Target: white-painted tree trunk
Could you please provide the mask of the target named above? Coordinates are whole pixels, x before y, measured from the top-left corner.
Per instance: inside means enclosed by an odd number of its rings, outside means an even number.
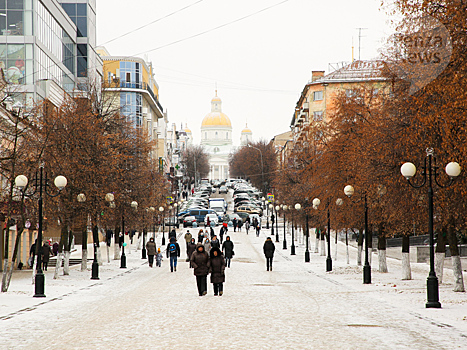
[[[378,249],[378,258],[379,268],[379,272],[383,273],[387,273],[388,271],[386,255],[386,250],[384,250]]]
[[[107,261],[109,264],[110,262],[110,250],[108,245],[106,244]]]
[[[336,242],[335,244],[335,249],[333,259],[335,261],[337,261],[337,248],[338,244]]]
[[[360,246],[358,246],[357,257],[357,265],[360,266],[362,265],[362,254],[363,246],[358,245]]]
[[[3,267],[2,282],[2,287],[1,285],[2,292],[6,292],[7,290],[6,286],[8,270],[9,270],[9,264],[8,259],[4,259]]]
[[[8,291],[9,286],[11,279],[13,273],[14,263],[12,262],[9,267],[9,269],[6,278],[6,283],[4,287],[3,286],[3,291],[6,292]]]
[[[102,256],[99,244],[97,247],[97,257],[98,265],[101,266],[103,265]]]
[[[64,265],[63,274],[65,275],[69,275],[69,265],[70,257],[71,253],[69,251],[65,251],[64,256]]]
[[[58,279],[59,273],[61,267],[63,255],[63,253],[59,253],[57,256],[55,269],[53,279]]]
[[[75,239],[73,235],[71,246],[70,248],[71,250],[75,248]]]
[[[140,248],[141,245],[142,247],[142,235],[143,237],[142,233],[138,239],[136,249],[137,252]]]
[[[372,261],[372,248],[369,247],[368,250],[368,258],[369,264],[371,267]]]
[[[319,237],[316,237],[315,240],[315,248],[314,253],[319,253]]]
[[[402,255],[402,280],[411,280],[412,278],[411,274],[410,257],[410,253],[408,252],[403,252]]]
[[[321,245],[320,256],[326,256],[326,247],[325,240],[321,240]]]
[[[441,284],[442,283],[444,266],[445,254],[446,253],[435,253],[435,273],[438,279],[439,284]]]
[[[87,249],[83,249],[82,252],[82,258],[81,267],[81,271],[86,271],[87,269]]]
[[[349,264],[350,264],[349,248],[348,244],[347,246],[346,244],[346,263]]]
[[[119,260],[120,258],[120,248],[118,242],[114,242],[114,260]]]
[[[35,255],[33,265],[32,278],[32,282],[33,286],[35,284],[35,280],[37,265],[37,255],[36,257]]]
[[[465,292],[465,289],[463,280],[463,276],[461,260],[459,256],[453,256],[451,257],[452,263],[453,273],[455,281],[455,286],[453,291],[456,292]]]

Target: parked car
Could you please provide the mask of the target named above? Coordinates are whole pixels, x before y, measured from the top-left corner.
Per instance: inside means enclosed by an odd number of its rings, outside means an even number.
[[[226,186],[221,186],[219,189],[219,194],[225,193],[226,195],[228,192],[228,190]]]
[[[192,227],[194,222],[196,222],[197,221],[195,216],[191,216],[187,215],[189,216],[185,216],[183,222],[183,227],[185,227],[185,228],[189,226]]]
[[[216,214],[207,214],[205,217],[204,222],[205,228],[207,225],[207,221],[209,217],[210,223],[214,222],[215,224],[215,226],[217,226],[219,222],[218,215]]]

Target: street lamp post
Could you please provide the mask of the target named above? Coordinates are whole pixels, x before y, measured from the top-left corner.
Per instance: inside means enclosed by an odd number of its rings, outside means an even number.
[[[143,220],[143,224],[142,241],[142,259],[147,259],[147,255],[145,238],[147,231],[146,226],[146,222],[147,221]],[[146,213],[149,213],[150,208],[146,208]],[[144,217],[145,220],[148,217]]]
[[[369,248],[368,239],[368,213],[367,196],[365,192],[364,197],[364,222],[365,228],[364,226],[365,233],[364,237],[365,241],[365,261],[363,271],[363,284],[371,284],[371,267],[369,263],[368,254],[368,246]],[[354,189],[351,185],[347,185],[344,189],[344,193],[350,198],[354,193]]]
[[[269,209],[271,210],[271,236],[274,237],[274,223],[275,219],[274,214],[274,206],[271,202],[269,205]]]
[[[279,205],[276,205],[275,210],[276,226],[276,242],[279,242],[280,241],[279,236],[278,224],[278,220],[279,216],[278,217],[278,212],[280,209]]]
[[[287,248],[286,231],[286,213],[288,206],[284,204],[282,208],[283,212],[284,226],[284,234],[283,245],[283,249],[286,250]]]
[[[163,234],[162,241],[161,245],[165,245],[165,232],[164,217],[163,213],[164,211],[164,207],[162,206],[160,207],[159,208],[159,212],[161,213],[162,217],[162,232]]]
[[[294,236],[294,221],[292,216],[292,238],[291,251],[291,255],[296,255],[295,251]],[[296,205],[295,203],[295,208],[298,212],[301,208],[301,205],[298,203]]]
[[[35,179],[33,181],[34,190],[30,193],[26,193],[28,184],[28,178],[24,175],[18,175],[15,179],[15,184],[23,194],[28,197],[31,197],[37,193],[39,193],[38,204],[38,214],[39,218],[38,227],[38,234],[37,243],[39,250],[36,246],[37,256],[37,268],[35,278],[35,292],[34,297],[45,297],[45,277],[42,270],[42,263],[40,251],[42,248],[42,234],[43,212],[43,195],[45,194],[51,197],[57,197],[67,185],[67,179],[63,176],[57,176],[54,181],[55,186],[58,188],[58,192],[54,194],[49,193],[48,190],[51,186],[48,182],[47,173],[44,174],[44,166],[42,162],[39,167],[39,176],[36,171]]]
[[[449,176],[450,180],[447,185],[441,185],[438,181],[438,168],[436,165],[436,159],[432,147],[426,150],[426,156],[424,160],[423,173],[422,172],[423,182],[419,185],[414,184],[409,181],[416,175],[416,168],[414,164],[409,162],[405,163],[401,166],[401,173],[412,187],[416,188],[420,188],[428,183],[428,229],[430,244],[430,271],[427,280],[427,299],[426,308],[441,308],[441,304],[439,301],[439,290],[438,279],[435,272],[434,263],[434,242],[433,195],[433,179],[438,186],[442,188],[450,186],[459,175],[461,171],[461,168],[457,162],[450,162],[445,168],[445,173]]]
[[[99,265],[97,259],[97,249],[98,233],[97,226],[92,228],[93,240],[94,256],[92,266],[92,272],[91,279],[94,280],[99,280]],[[77,202],[82,203],[86,202],[86,197],[84,193],[80,193],[77,197]]]
[[[331,256],[330,235],[331,226],[330,219],[330,200],[328,200],[327,209],[327,246],[328,254],[326,260],[326,272],[328,272],[332,271],[332,260]],[[313,208],[316,210],[319,206],[321,202],[319,198],[314,198],[312,204],[313,202]],[[338,198],[335,203],[339,206],[343,204],[342,198]],[[337,231],[336,234],[337,236]]]

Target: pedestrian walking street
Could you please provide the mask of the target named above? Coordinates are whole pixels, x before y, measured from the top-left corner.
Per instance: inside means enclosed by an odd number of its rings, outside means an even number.
[[[78,266],[73,267],[69,276],[61,276],[54,281],[51,269],[46,273],[46,298],[32,298],[31,271],[23,271],[15,275],[8,293],[0,294],[0,348],[6,349],[144,349],[465,349],[467,345],[467,313],[465,293],[453,293],[448,270],[445,276],[446,283],[440,286],[441,309],[425,309],[427,264],[413,264],[413,281],[400,281],[400,260],[388,259],[389,274],[377,273],[377,257],[373,257],[372,285],[362,284],[362,268],[356,265],[356,249],[350,247],[350,265],[346,264],[344,243],[339,243],[338,254],[334,259],[332,272],[325,273],[326,258],[314,252],[314,239],[310,240],[311,263],[304,263],[305,242],[296,241],[297,255],[290,256],[291,237],[287,233],[288,249],[282,250],[283,231],[280,225],[281,242],[275,244],[273,271],[267,271],[262,247],[270,231],[263,228],[259,237],[252,233],[228,231],[235,245],[231,268],[227,269],[223,296],[215,296],[208,276],[208,295],[198,296],[194,275],[186,260],[184,234],[187,229],[179,229],[177,233],[182,251],[176,272],[171,273],[159,233],[156,240],[157,246],[162,248],[164,257],[161,268],[149,267],[147,261],[141,258],[141,250],[136,250],[136,243],[127,250],[127,269],[121,269],[119,260],[107,261],[104,248],[103,264],[100,268],[100,281],[90,280],[90,271],[80,271]],[[199,229],[190,229],[195,238]]]

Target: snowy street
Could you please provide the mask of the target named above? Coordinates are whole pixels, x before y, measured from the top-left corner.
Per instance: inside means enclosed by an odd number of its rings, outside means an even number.
[[[333,272],[325,273],[325,257],[314,253],[314,239],[310,241],[311,263],[304,263],[304,244],[297,243],[297,255],[290,256],[291,237],[287,236],[289,250],[282,250],[282,241],[276,244],[273,272],[267,272],[262,247],[268,231],[263,230],[259,238],[251,233],[228,231],[235,245],[235,255],[230,269],[226,269],[226,280],[223,297],[215,297],[208,276],[208,296],[198,297],[194,276],[185,259],[184,229],[180,229],[181,235],[179,240],[182,252],[177,271],[170,273],[168,258],[163,260],[162,268],[149,268],[146,261],[141,259],[141,251],[132,246],[127,258],[127,269],[119,269],[120,262],[113,260],[108,264],[104,249],[99,281],[90,280],[90,271],[81,272],[78,265],[71,268],[70,276],[62,276],[53,281],[53,267],[46,274],[46,299],[32,298],[31,270],[15,273],[9,292],[0,296],[1,349],[35,349],[39,346],[45,349],[172,349],[176,348],[235,349],[464,349],[467,343],[467,303],[465,293],[452,293],[452,273],[447,269],[439,292],[443,309],[425,309],[428,264],[412,264],[413,281],[400,281],[400,260],[388,259],[389,274],[377,273],[377,257],[373,256],[372,285],[362,285],[361,267],[356,267],[356,248],[350,248],[350,266],[345,263],[345,244],[339,243],[337,260],[333,260]],[[156,240],[160,247],[161,234]]]

